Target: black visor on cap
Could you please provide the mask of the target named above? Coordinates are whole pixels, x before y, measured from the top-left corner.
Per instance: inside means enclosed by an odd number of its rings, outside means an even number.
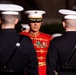
[[[42,18],[29,18],[29,21],[32,22],[41,22],[42,20]]]

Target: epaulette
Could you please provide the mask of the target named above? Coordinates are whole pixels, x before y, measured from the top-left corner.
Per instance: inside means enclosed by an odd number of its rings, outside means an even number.
[[[40,34],[50,38],[53,37],[49,34],[48,34],[40,32]]]

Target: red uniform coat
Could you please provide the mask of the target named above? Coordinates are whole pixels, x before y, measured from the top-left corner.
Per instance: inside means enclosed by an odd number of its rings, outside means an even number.
[[[33,35],[28,32],[22,32],[21,34],[29,36],[32,40],[36,51],[37,53],[38,60],[39,70],[39,75],[46,75],[46,56],[48,49],[50,40],[52,39],[52,36],[49,35],[44,33],[39,32],[37,35]]]

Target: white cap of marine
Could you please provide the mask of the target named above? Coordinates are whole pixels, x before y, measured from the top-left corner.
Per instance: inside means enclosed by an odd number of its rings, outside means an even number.
[[[45,11],[41,10],[29,10],[24,12],[27,14],[28,14],[28,18],[42,18],[42,15],[46,13]]]
[[[64,15],[65,15],[64,18],[65,19],[76,19],[76,11],[71,10],[67,9],[60,9],[59,12],[60,13]]]
[[[24,8],[22,6],[14,4],[0,4],[0,11],[2,11],[1,14],[11,14],[16,15],[20,13],[18,12],[24,10]]]
[[[52,36],[53,38],[58,37],[63,35],[60,33],[56,33],[52,34]]]

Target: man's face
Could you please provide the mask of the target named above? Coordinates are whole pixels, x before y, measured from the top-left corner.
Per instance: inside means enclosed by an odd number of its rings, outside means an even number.
[[[42,22],[30,22],[30,30],[34,32],[38,32],[40,29]]]

